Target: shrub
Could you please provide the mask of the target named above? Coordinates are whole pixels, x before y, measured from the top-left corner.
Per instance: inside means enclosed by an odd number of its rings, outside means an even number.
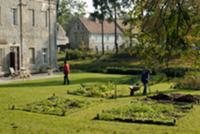
[[[87,50],[88,51],[76,49],[67,49],[65,53],[61,53],[59,55],[58,61],[64,61],[65,59],[65,54],[66,52],[67,54],[67,59],[69,60],[82,59],[93,58],[97,58],[100,56],[93,51]]]
[[[165,74],[161,73],[158,73],[152,77],[150,76],[149,84],[152,85],[162,82],[167,81],[167,78]]]
[[[167,77],[173,77],[171,78],[176,77],[183,77],[186,73],[187,72],[191,69],[188,68],[166,68],[160,71],[165,74],[166,74]]]
[[[181,80],[177,82],[177,83],[175,87],[175,88],[186,89],[200,90],[200,73],[198,72],[189,72],[191,73],[187,73],[184,78],[184,79]]]

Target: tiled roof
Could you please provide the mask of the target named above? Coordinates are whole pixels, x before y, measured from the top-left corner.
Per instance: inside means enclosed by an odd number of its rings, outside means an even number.
[[[95,33],[100,34],[101,32],[101,22],[100,24],[99,20],[96,19],[95,21],[88,18],[82,18],[84,17],[80,18],[80,20],[90,33]],[[104,33],[109,34],[113,34],[114,32],[114,22],[112,22],[104,21]],[[118,23],[117,28],[117,33],[121,33],[123,32],[121,27],[122,23]]]

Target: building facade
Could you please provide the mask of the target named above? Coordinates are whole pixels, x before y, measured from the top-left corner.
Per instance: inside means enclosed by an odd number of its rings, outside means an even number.
[[[16,70],[20,70],[22,67],[27,69],[33,72],[37,72],[43,70],[46,66],[56,67],[56,0],[0,0],[0,74],[9,73],[9,68],[12,67]]]
[[[101,23],[97,20],[92,20],[88,18],[76,18],[71,22],[71,26],[69,31],[69,35],[70,46],[73,48],[77,48],[81,45],[79,44],[83,44],[89,49],[97,51],[102,51],[102,40]],[[111,51],[115,50],[115,46],[114,41],[115,37],[114,30],[114,23],[109,23],[108,21],[104,21],[104,50],[107,51]],[[126,39],[124,36],[122,29],[118,24],[117,27],[117,42],[119,46],[125,44],[126,40]]]

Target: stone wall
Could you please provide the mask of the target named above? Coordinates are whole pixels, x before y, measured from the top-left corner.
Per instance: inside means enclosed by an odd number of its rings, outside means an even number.
[[[83,43],[87,46],[85,47],[89,47],[89,33],[87,29],[85,27],[81,22],[79,18],[74,18],[70,25],[70,28],[68,36],[69,38],[70,46],[73,48],[79,48],[81,43]]]
[[[7,41],[7,44],[0,44],[0,48],[4,48],[4,58],[3,63],[2,72],[9,72],[10,60],[10,49],[13,47],[19,47],[19,65],[25,67],[33,72],[37,72],[41,70],[41,68],[49,66],[56,67],[56,0],[50,0],[50,24],[49,21],[49,9],[48,11],[49,4],[49,0],[22,0],[22,26],[23,42],[24,43],[20,44],[20,11],[19,0],[0,0],[0,29],[0,39],[3,39]],[[13,9],[16,9],[16,24],[13,23],[14,19],[13,14]],[[43,52],[45,48],[46,52],[46,63],[44,63],[44,52]],[[32,54],[34,57],[34,62],[32,62]],[[34,55],[30,52],[33,51]],[[23,53],[21,57],[21,52]],[[23,58],[23,63],[22,61]]]

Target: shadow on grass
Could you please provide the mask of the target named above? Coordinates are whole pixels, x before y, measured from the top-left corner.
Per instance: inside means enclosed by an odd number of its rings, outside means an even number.
[[[49,80],[47,81],[32,81],[26,82],[12,83],[0,84],[0,88],[12,88],[27,87],[43,87],[58,86],[62,86],[62,81],[60,80]]]
[[[129,84],[133,82],[133,83],[138,81],[139,79],[136,77],[127,76],[117,77],[112,77],[104,76],[106,77],[94,78],[91,77],[87,78],[82,78],[73,80],[73,78],[70,82],[70,85],[84,84],[91,83],[102,83],[113,82],[117,84]],[[58,79],[38,80],[34,81],[29,81],[14,83],[0,84],[0,88],[16,88],[23,87],[21,88],[30,87],[46,87],[57,86],[58,88],[63,86],[67,86],[68,85],[63,85],[63,80],[62,78],[58,78]]]
[[[113,77],[108,77],[92,78],[85,78],[74,80],[73,79],[72,84],[76,84],[87,83],[103,83],[112,82],[118,84],[125,84],[136,83],[139,79],[136,77],[127,76],[123,76],[121,77],[117,77],[119,78]]]

